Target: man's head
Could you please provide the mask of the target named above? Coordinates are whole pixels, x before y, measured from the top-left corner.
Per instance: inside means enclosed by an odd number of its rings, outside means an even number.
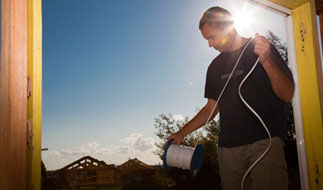
[[[233,24],[233,19],[231,13],[225,9],[220,7],[212,7],[205,11],[199,23],[199,28],[201,31],[203,27],[206,23],[213,27],[217,28],[222,29],[229,27]]]
[[[233,19],[231,14],[227,10],[220,7],[212,7],[207,10],[204,13],[199,23],[199,28],[201,31],[203,36],[208,42],[210,47],[214,47],[216,49],[220,51],[226,51],[228,43],[236,34],[236,32],[233,25]]]

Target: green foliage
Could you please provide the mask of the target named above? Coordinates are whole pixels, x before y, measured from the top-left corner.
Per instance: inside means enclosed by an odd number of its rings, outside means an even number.
[[[201,143],[205,151],[204,156],[204,165],[202,169],[206,170],[205,166],[211,168],[208,168],[208,170],[213,169],[218,170],[217,152],[217,148],[218,138],[220,127],[220,121],[211,120],[208,125],[204,128],[205,132],[206,135],[202,138]]]
[[[162,155],[163,155],[167,140],[168,137],[179,130],[184,124],[188,122],[188,117],[186,117],[182,120],[176,120],[174,119],[172,114],[167,114],[169,115],[163,114],[159,114],[159,118],[155,118],[155,127],[158,131],[154,134],[159,137],[162,141],[163,142],[156,143],[156,145],[159,149],[154,153],[158,155],[159,155],[162,160]],[[197,136],[197,132],[192,133],[186,137],[182,144],[186,146],[194,146],[194,140]]]
[[[192,147],[198,142],[203,145],[204,151],[204,160],[202,168],[213,169],[218,168],[217,159],[217,144],[218,140],[219,126],[219,121],[211,120],[208,125],[199,130],[195,131],[187,136],[186,136],[181,145]],[[166,142],[168,137],[172,134],[176,132],[182,127],[190,120],[186,117],[182,120],[175,120],[172,114],[164,115],[166,114],[160,114],[158,118],[155,118],[155,127],[157,130],[156,134],[162,141],[156,144],[158,150],[154,153],[162,158],[164,151]]]
[[[266,36],[267,40],[269,40],[270,41],[272,45],[276,46],[275,47],[278,51],[282,57],[284,61],[288,64],[288,54],[287,47],[286,43],[282,43],[280,38],[273,33],[274,32],[268,31],[267,35]]]

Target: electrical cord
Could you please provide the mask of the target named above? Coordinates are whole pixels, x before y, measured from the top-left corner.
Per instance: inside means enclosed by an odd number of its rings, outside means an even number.
[[[255,63],[251,69],[245,77],[241,82],[238,89],[239,96],[242,101],[245,105],[258,119],[266,131],[268,135],[269,141],[268,145],[266,149],[262,154],[248,169],[245,173],[243,177],[241,185],[241,189],[243,190],[244,184],[246,178],[250,172],[260,161],[268,152],[271,146],[271,135],[266,125],[262,119],[257,113],[247,102],[243,97],[241,91],[242,86],[254,70],[259,62],[259,58],[258,57]],[[205,125],[207,125],[211,118],[228,84],[245,50],[253,39],[250,39],[245,46],[235,64],[230,75],[223,88],[206,122]],[[196,147],[198,143],[198,140],[195,146]]]
[[[239,62],[245,50],[248,47],[249,43],[253,40],[251,39],[247,41],[247,43],[240,54],[230,74],[227,81],[226,82],[217,100],[215,105],[214,105],[212,110],[207,120],[203,126],[206,126],[209,122],[210,121],[213,114],[226,88]],[[197,147],[199,140],[197,140],[197,141],[194,148]]]
[[[268,134],[269,142],[267,147],[263,154],[250,166],[244,175],[243,178],[241,186],[241,189],[243,190],[245,180],[250,171],[254,168],[256,164],[258,164],[261,159],[267,154],[271,146],[271,135],[267,127],[262,119],[257,113],[246,101],[243,97],[241,93],[241,90],[242,86],[244,83],[254,70],[257,65],[259,61],[259,58],[258,58],[255,63],[254,65],[249,72],[242,81],[239,86],[238,90],[240,98],[242,101],[247,107],[258,119],[263,126],[267,133]]]

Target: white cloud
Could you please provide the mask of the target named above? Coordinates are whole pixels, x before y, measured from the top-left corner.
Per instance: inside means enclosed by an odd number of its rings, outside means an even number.
[[[150,150],[154,148],[155,148],[155,144],[153,143],[155,143],[154,139],[150,138],[140,138],[133,144],[133,148],[136,150],[141,151],[145,151]]]
[[[76,150],[68,149],[63,149],[59,151],[56,150],[47,152],[46,155],[46,156],[62,158],[67,158],[77,156],[94,155],[111,154],[112,152],[113,151],[109,148],[105,147],[101,147],[101,146],[99,143],[95,142],[89,142],[91,143],[87,143],[87,144],[75,149]]]
[[[84,145],[88,148],[93,149],[99,148],[101,146],[96,142],[92,142],[88,143],[87,145]]]
[[[109,148],[102,148],[98,149],[95,149],[97,150],[93,153],[103,155],[108,154],[112,154],[113,153],[111,149]]]
[[[121,139],[121,142],[123,142],[127,144],[134,144],[138,139],[142,137],[142,135],[138,133],[134,133],[132,134],[128,137]]]
[[[141,135],[142,134],[136,133],[134,133],[130,135],[130,136],[120,140],[123,142],[127,144],[135,151],[144,152],[156,148],[155,144],[155,140],[152,138],[146,138]]]
[[[175,115],[174,116],[173,114],[172,119],[177,120],[184,120],[185,118],[183,115],[179,114]]]
[[[46,154],[46,156],[59,157],[63,157],[60,152],[55,150],[56,151],[52,151],[46,152],[45,156]]]
[[[45,153],[44,154],[46,158],[48,157],[64,159],[75,157],[79,157],[89,155],[94,156],[103,155],[110,154],[108,155],[117,154],[139,154],[149,152],[147,151],[156,149],[155,142],[156,141],[152,138],[147,138],[143,137],[143,135],[139,133],[134,133],[129,136],[122,139],[121,140],[124,144],[119,145],[112,147],[103,147],[97,142],[90,142],[77,148],[73,149],[65,149],[59,150],[49,151]]]
[[[113,151],[109,148],[103,147],[101,147],[99,143],[95,142],[91,142],[82,147],[82,149],[87,150],[90,152],[87,154],[98,154],[102,155],[107,154],[111,154],[112,152]]]
[[[89,153],[89,151],[85,149],[80,148],[76,150],[66,149],[61,150],[60,153],[62,156],[63,157],[65,158],[73,156],[78,156],[87,155],[85,154]]]
[[[115,152],[118,153],[123,153],[124,154],[128,153],[132,153],[133,151],[131,147],[123,145],[118,146],[114,147]]]

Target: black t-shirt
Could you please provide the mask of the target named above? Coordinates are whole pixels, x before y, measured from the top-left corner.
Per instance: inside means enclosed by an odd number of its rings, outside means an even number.
[[[239,85],[255,63],[258,57],[253,53],[254,45],[252,41],[246,49],[239,62],[232,77],[229,82],[218,104],[220,112],[220,125],[221,125],[218,145],[222,147],[235,147],[251,143],[258,140],[268,138],[268,135],[258,119],[254,115],[243,103],[239,97],[238,90]],[[274,93],[268,76],[260,62],[255,69],[242,86],[241,93],[243,97],[247,102],[258,114],[262,119],[268,128],[272,136],[278,136],[284,138],[286,131],[286,118],[284,109],[285,103],[280,100]],[[205,97],[217,100],[219,95],[228,79],[237,60],[245,45],[243,47],[231,52],[223,52],[212,61],[208,68],[205,89]],[[275,47],[271,45],[271,56],[281,71],[293,82],[292,74],[286,64],[282,59]]]

